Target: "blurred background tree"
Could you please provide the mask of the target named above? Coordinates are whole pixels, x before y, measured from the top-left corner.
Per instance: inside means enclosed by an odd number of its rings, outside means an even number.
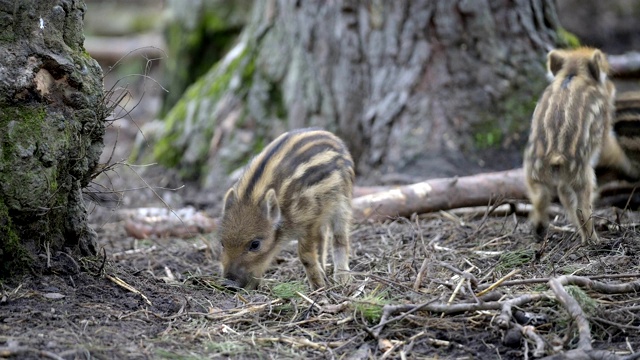
[[[640,33],[638,29],[638,20],[640,16],[640,0],[614,0],[605,2],[596,0],[562,0],[557,2],[558,10],[563,27],[567,29],[583,43],[587,45],[603,49],[610,54],[618,54],[628,51],[640,49]]]
[[[184,178],[198,180],[207,188],[227,187],[229,175],[279,133],[295,127],[319,126],[335,132],[347,141],[357,163],[360,183],[398,183],[423,178],[473,173],[485,169],[502,169],[519,166],[521,147],[537,97],[545,85],[544,58],[547,51],[563,41],[557,34],[559,26],[553,1],[538,0],[510,2],[498,1],[392,1],[297,2],[268,0],[253,3],[250,18],[232,49],[203,76],[191,86],[164,119],[164,130],[155,137],[148,137],[153,144],[153,158],[170,167],[177,167]]]
[[[594,0],[532,1],[412,1],[293,2],[272,0],[257,2],[215,1],[89,0],[88,24],[103,24],[104,29],[89,25],[90,33],[113,35],[128,33],[128,39],[139,39],[128,46],[87,46],[92,54],[111,48],[120,48],[120,54],[151,44],[165,51],[151,55],[145,48],[135,67],[122,60],[106,80],[108,89],[112,78],[146,70],[148,58],[157,57],[161,66],[151,66],[150,75],[164,85],[168,92],[146,89],[146,105],[132,109],[131,120],[143,125],[148,117],[158,116],[162,119],[145,125],[142,133],[128,122],[119,123],[117,132],[107,130],[108,142],[113,142],[116,135],[139,136],[131,160],[160,163],[178,171],[182,181],[163,180],[163,184],[180,184],[185,180],[195,180],[209,190],[220,191],[233,180],[233,173],[275,136],[291,127],[322,126],[334,131],[346,139],[358,161],[358,180],[360,184],[406,183],[426,178],[467,174],[520,166],[522,149],[535,101],[545,84],[544,65],[546,50],[555,46],[595,45],[611,53],[619,53],[640,36],[633,36],[637,0],[616,0],[603,5]],[[126,139],[121,138],[115,154],[128,153]],[[91,35],[88,44],[105,44],[105,38],[94,41]],[[119,10],[117,14],[105,15],[105,7]],[[173,178],[173,171],[165,172],[167,180]],[[128,30],[104,30],[110,26]],[[186,94],[183,89],[196,79]],[[106,69],[114,62],[101,62]],[[105,17],[119,20],[105,23]]]
[[[166,72],[162,82],[165,88],[170,89],[165,95],[162,107],[161,116],[165,115],[182,96],[186,88],[202,76],[231,48],[249,17],[252,1],[246,0],[231,1],[227,0],[167,0],[166,5],[169,14],[164,29],[164,36],[167,43],[167,57],[165,61]]]
[[[582,42],[615,54],[640,44],[635,20],[640,11],[637,1],[562,0],[558,6],[551,0],[489,1],[384,1],[380,0],[331,2],[198,0],[88,0],[89,11],[80,0],[61,2],[31,0],[19,3],[0,1],[3,11],[0,50],[4,52],[2,77],[1,122],[0,204],[1,262],[6,271],[16,259],[35,258],[39,250],[54,254],[64,246],[74,253],[94,253],[96,235],[88,228],[80,190],[89,183],[97,167],[105,125],[118,124],[107,128],[107,141],[114,143],[117,135],[139,135],[138,127],[126,124],[162,114],[159,133],[144,132],[148,143],[141,142],[134,153],[176,169],[184,179],[196,180],[208,190],[222,192],[248,159],[279,133],[295,127],[322,126],[345,138],[357,160],[359,184],[407,183],[420,179],[520,166],[522,146],[536,99],[544,85],[544,56],[551,47]],[[82,20],[85,15],[89,36],[85,46],[109,73],[104,82],[110,90],[131,73],[150,74],[170,92],[155,87],[141,111],[125,97],[119,104],[131,117],[112,116],[106,123],[100,70],[83,49]],[[102,155],[105,162],[115,151],[114,161],[127,154],[131,145],[123,141]],[[148,78],[140,75],[129,90],[147,92]],[[123,56],[141,47],[141,57]],[[560,27],[556,10],[568,30]],[[17,239],[25,239],[23,246],[15,246]]]

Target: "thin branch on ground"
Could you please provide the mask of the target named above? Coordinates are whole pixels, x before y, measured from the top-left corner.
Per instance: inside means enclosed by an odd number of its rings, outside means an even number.
[[[47,358],[55,360],[64,360],[63,358],[52,352],[47,351],[43,350],[33,349],[28,347],[22,346],[10,346],[8,347],[0,347],[0,357],[7,358],[17,356],[23,356],[27,354],[32,354],[42,358]]]
[[[537,278],[517,280],[506,281],[501,283],[497,285],[501,287],[506,287],[524,285],[543,283],[548,283],[551,278]],[[634,278],[640,278],[640,273],[627,273],[623,274],[613,274],[597,275],[584,276],[582,277],[591,280],[606,279]],[[482,290],[495,285],[495,284],[479,284],[478,289]]]

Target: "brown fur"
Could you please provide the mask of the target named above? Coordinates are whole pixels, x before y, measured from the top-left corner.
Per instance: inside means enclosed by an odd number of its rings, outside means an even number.
[[[317,289],[325,286],[325,265],[328,239],[332,236],[334,278],[342,283],[348,281],[349,233],[351,218],[351,200],[354,177],[353,162],[345,144],[336,136],[326,131],[310,129],[303,129],[285,133],[276,139],[251,161],[240,180],[226,193],[219,235],[223,246],[222,259],[223,274],[231,287],[255,288],[274,258],[288,241],[298,239],[298,253],[312,288]]]
[[[609,66],[605,56],[600,50],[589,48],[580,48],[572,50],[553,50],[548,55],[547,67],[554,79],[544,92],[534,111],[530,136],[524,157],[524,166],[528,193],[534,207],[531,217],[537,236],[542,236],[548,227],[548,207],[553,195],[557,194],[566,210],[571,221],[579,230],[583,244],[591,238],[598,242],[598,237],[593,226],[592,215],[593,200],[596,182],[593,166],[597,163],[603,146],[612,146],[611,133],[611,120],[613,113],[613,98],[615,94],[615,86],[607,78]]]
[[[613,136],[608,137],[609,142],[603,146],[602,154],[598,165],[616,170],[629,180],[636,181],[640,179],[640,92],[636,91],[620,93],[615,102],[616,111],[613,120]]]

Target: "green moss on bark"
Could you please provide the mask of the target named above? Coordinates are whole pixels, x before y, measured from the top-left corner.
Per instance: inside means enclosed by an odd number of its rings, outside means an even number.
[[[187,1],[168,5],[171,8],[177,6],[181,8],[173,10],[173,16],[165,27],[165,37],[168,45],[167,74],[166,87],[172,90],[166,95],[161,114],[166,115],[183,96],[188,86],[208,72],[211,68],[235,42],[245,22],[247,10],[241,3],[237,4],[231,3],[199,2]]]
[[[530,126],[530,120],[536,105],[537,99],[536,95],[515,94],[506,99],[501,103],[499,111],[495,112],[491,112],[484,115],[485,121],[483,121],[472,129],[472,134],[474,134],[474,144],[476,148],[482,150],[494,148],[500,148],[503,144],[506,138],[515,135],[519,138],[525,138],[524,134],[527,132]],[[500,117],[496,117],[495,113],[504,114]]]
[[[22,245],[17,231],[13,225],[7,208],[0,198],[0,279],[14,276],[17,270],[26,268],[30,264],[31,260],[29,253]]]
[[[578,37],[574,34],[561,27],[557,29],[558,44],[564,47],[571,48],[576,48],[581,46],[581,43]]]
[[[470,130],[473,135],[474,148],[481,150],[504,148],[506,143],[517,146],[524,145],[531,123],[531,118],[539,97],[548,84],[540,69],[531,68],[523,70],[523,74],[531,74],[515,84],[507,96],[497,103],[499,107],[479,114],[481,121]],[[496,114],[502,114],[498,118]]]
[[[21,145],[13,139],[15,134],[19,134],[20,139],[25,140],[24,136],[27,136],[29,141],[22,141],[26,143],[31,143],[31,140],[36,140],[40,138],[42,134],[42,130],[39,125],[46,115],[44,109],[24,106],[17,108],[7,107],[0,110],[0,128],[4,130],[3,134],[0,134],[0,140],[4,140],[2,142],[3,157],[6,161],[6,157],[16,152]]]
[[[255,70],[255,53],[245,47],[237,56],[230,60],[223,59],[218,63],[205,75],[188,88],[185,94],[165,118],[165,131],[154,146],[153,156],[155,160],[167,167],[175,167],[186,162],[190,165],[179,168],[180,175],[187,179],[195,179],[201,175],[201,167],[205,164],[212,136],[219,119],[213,118],[215,111],[214,107],[227,92],[232,92],[236,98],[245,99],[248,91],[251,86]],[[203,121],[206,116],[213,117]]]
[[[55,162],[55,150],[47,147],[53,143],[48,137],[60,135],[47,131],[42,125],[47,115],[43,107],[24,106],[16,108],[7,108],[0,110],[0,128],[5,130],[0,136],[0,140],[2,155],[0,159],[0,194],[4,195],[6,203],[11,209],[34,208],[47,204],[39,204],[38,200],[43,193],[55,194],[58,189],[58,172],[56,167],[51,165]],[[66,147],[68,143],[67,137],[57,140],[58,149]],[[14,171],[2,171],[14,167],[18,162],[21,168]]]

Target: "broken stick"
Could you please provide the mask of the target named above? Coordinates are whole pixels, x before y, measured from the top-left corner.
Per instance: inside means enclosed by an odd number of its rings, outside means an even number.
[[[407,217],[414,213],[423,213],[462,207],[487,205],[498,199],[515,199],[522,200],[526,199],[526,192],[522,168],[512,170],[480,174],[456,178],[434,179],[410,185],[400,186],[388,190],[359,197],[353,200],[354,218],[359,221],[368,219],[381,220],[401,216]]]

